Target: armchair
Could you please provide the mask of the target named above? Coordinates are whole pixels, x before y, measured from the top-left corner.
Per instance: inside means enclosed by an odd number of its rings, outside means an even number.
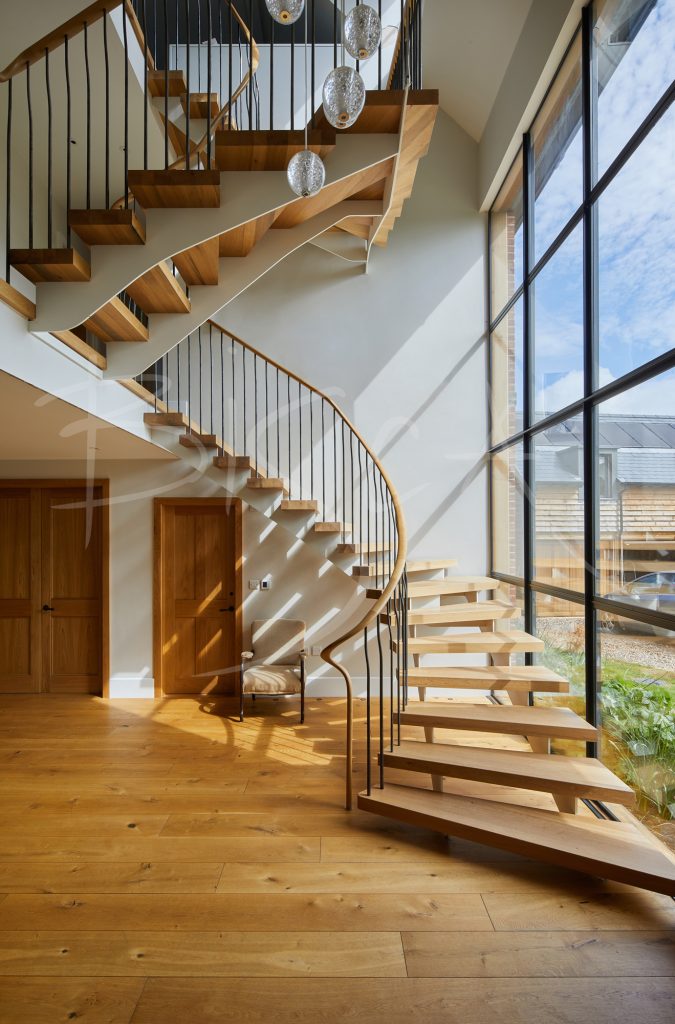
[[[281,695],[300,694],[301,724],[304,720],[305,688],[305,666],[306,652],[304,646],[306,623],[300,620],[273,619],[269,620],[255,620],[252,624],[250,649],[242,652],[240,672],[240,721],[244,721],[244,696],[250,694],[254,699],[259,695]]]

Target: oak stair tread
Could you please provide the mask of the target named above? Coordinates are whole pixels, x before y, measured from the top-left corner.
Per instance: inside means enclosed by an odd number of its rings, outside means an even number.
[[[600,761],[594,758],[568,756],[415,741],[404,741],[392,751],[384,751],[382,758],[386,767],[420,772],[569,796],[580,799],[608,800],[631,805],[634,801],[634,791],[614,774]]]
[[[89,261],[74,248],[53,249],[10,249],[9,259],[12,266],[26,278],[36,284],[48,282],[85,282],[91,279],[91,269]]]
[[[218,208],[220,204],[220,172],[216,170],[172,169],[167,170],[130,170],[128,176],[128,187],[138,202],[145,208]]]
[[[149,338],[148,328],[143,323],[125,304],[119,297],[113,296],[107,303],[85,320],[83,326],[97,336],[103,342],[127,342],[136,343],[147,342]]]
[[[406,569],[408,574],[441,570],[446,568],[450,568],[457,565],[457,559],[433,559],[429,560],[410,560],[406,562]]]
[[[173,262],[187,285],[192,286],[196,285],[211,286],[217,285],[219,281],[219,238],[216,236],[173,256]]]
[[[153,267],[125,288],[126,292],[143,312],[147,314],[170,313],[188,313],[191,309],[190,300],[166,262],[163,261]]]
[[[351,524],[343,523],[335,521],[319,521],[313,524],[312,528],[315,533],[338,534],[344,532],[351,532]]]
[[[220,108],[218,94],[214,93],[209,94],[205,92],[192,92],[188,94],[186,90],[180,93],[181,105],[185,114],[187,114],[189,101],[189,107],[190,117],[198,119],[214,118],[218,115]]]
[[[447,577],[435,580],[413,581],[408,584],[407,592],[409,598],[438,596],[452,594],[460,594],[484,591],[493,591],[502,585],[496,580],[486,576],[470,576],[458,577]]]
[[[145,228],[133,209],[120,209],[78,209],[70,210],[68,216],[69,226],[86,245],[145,245]]]
[[[167,411],[165,412],[157,412],[145,413],[143,418],[146,425],[152,428],[159,427],[189,428],[189,421],[187,415],[178,411]]]
[[[444,667],[412,668],[408,669],[408,683],[412,686],[467,689],[496,690],[511,690],[515,692],[557,692],[566,693],[569,689],[568,681],[545,666],[442,666]]]
[[[166,84],[165,82],[165,70],[148,70],[148,92],[153,98],[164,97],[168,91],[168,97],[179,97],[188,91],[184,73],[182,69],[176,70],[169,70],[166,74]]]
[[[239,455],[226,454],[218,456],[214,456],[213,461],[214,467],[223,470],[235,470],[241,472],[245,471],[251,473],[254,471],[254,463],[251,457],[247,455]]]
[[[86,329],[82,325],[69,330],[51,332],[53,337],[61,342],[87,360],[99,369],[106,369],[107,365],[107,357],[98,351],[88,343]]]
[[[383,790],[373,789],[370,795],[364,792],[358,795],[358,808],[395,820],[492,847],[626,884],[638,886],[669,895],[675,895],[675,860],[653,839],[631,824],[488,800],[403,786],[387,784]]]
[[[521,630],[458,633],[429,637],[411,637],[406,641],[409,654],[422,654],[497,653],[540,652],[545,649],[544,641]]]
[[[409,627],[418,625],[439,626],[452,626],[473,624],[517,617],[521,614],[521,610],[516,606],[497,600],[477,602],[463,602],[430,609],[413,609],[408,611],[407,619]]]
[[[283,512],[296,512],[317,513],[319,509],[319,501],[312,499],[284,499],[281,503],[278,511]]]
[[[265,477],[257,476],[250,476],[247,481],[247,487],[258,490],[267,490],[280,491],[284,494],[288,494],[288,481],[282,478]]]
[[[236,131],[225,130],[216,132],[215,140],[215,162],[219,169],[225,171],[285,171],[292,156],[305,149],[304,130],[268,130]],[[319,129],[308,130],[307,148],[324,159],[335,147],[336,130],[329,126]]]
[[[207,449],[216,449],[220,447],[217,436],[213,434],[200,433],[196,431],[189,431],[179,437],[179,443],[183,446],[188,448]]]
[[[594,741],[597,737],[597,729],[567,707],[527,707],[491,704],[477,705],[454,702],[431,702],[418,704],[408,704],[400,716],[401,724],[410,725],[430,726],[448,729],[462,729],[514,735],[556,737]]]
[[[371,545],[360,543],[341,543],[336,546],[335,553],[346,556],[369,555],[372,557],[388,553],[394,550],[394,544],[372,543]]]

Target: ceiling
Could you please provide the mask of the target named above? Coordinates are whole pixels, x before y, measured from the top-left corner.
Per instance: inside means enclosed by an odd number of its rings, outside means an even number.
[[[153,444],[108,423],[5,373],[0,371],[0,460],[83,460],[93,455],[98,459],[174,459],[173,455]]]
[[[427,0],[424,10],[424,80],[439,88],[441,106],[476,142],[480,140],[503,78],[514,51],[533,0]]]

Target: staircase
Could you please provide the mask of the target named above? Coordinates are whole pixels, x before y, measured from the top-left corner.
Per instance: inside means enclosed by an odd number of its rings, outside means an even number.
[[[675,895],[675,858],[626,811],[634,802],[633,790],[595,758],[551,754],[552,738],[596,743],[599,730],[567,707],[534,705],[534,694],[564,694],[570,689],[566,680],[543,666],[511,664],[515,654],[536,655],[545,646],[539,639],[511,626],[520,609],[499,595],[501,584],[492,578],[447,575],[453,560],[409,561],[399,608],[379,615],[391,633],[391,651],[397,660],[395,687],[380,683],[379,694],[368,692],[366,788],[357,798],[361,809],[415,826],[467,839],[606,878]],[[461,664],[467,655],[484,655],[486,665]],[[428,689],[450,691],[448,696],[428,701]],[[430,655],[448,664],[425,665]],[[417,691],[418,701],[409,700],[409,690]]]

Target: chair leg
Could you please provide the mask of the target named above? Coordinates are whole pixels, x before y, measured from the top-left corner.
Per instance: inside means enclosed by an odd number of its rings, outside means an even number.
[[[300,723],[303,725],[305,717],[305,692],[304,687],[301,690],[301,714]]]
[[[240,701],[239,718],[240,722],[244,720],[244,695],[243,688],[240,692]]]

